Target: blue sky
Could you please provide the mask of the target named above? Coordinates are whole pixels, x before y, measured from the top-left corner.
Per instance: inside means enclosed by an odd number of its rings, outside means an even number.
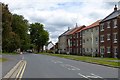
[[[21,1],[15,0],[1,0],[1,2],[3,2],[9,6],[9,10],[13,13],[20,14],[18,15],[23,15],[30,23],[39,22],[44,24],[45,25],[45,29],[49,31],[50,35],[50,41],[52,41],[54,43],[58,41],[58,36],[68,29],[68,27],[72,28],[76,26],[75,25],[77,22],[78,26],[85,25],[87,25],[86,26],[91,24],[97,20],[102,19],[112,12],[114,9],[114,5],[120,0],[98,0],[100,1],[94,0],[60,0],[26,0],[19,0]]]

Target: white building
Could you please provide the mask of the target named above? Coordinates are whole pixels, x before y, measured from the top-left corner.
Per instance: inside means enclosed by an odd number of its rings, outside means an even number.
[[[82,29],[82,49],[83,51],[82,50],[83,55],[93,56],[97,56],[98,55],[99,47],[99,24],[100,20],[99,20],[94,23]]]

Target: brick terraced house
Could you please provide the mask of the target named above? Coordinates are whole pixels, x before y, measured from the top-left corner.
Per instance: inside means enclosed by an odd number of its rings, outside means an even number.
[[[99,42],[99,52],[102,58],[103,57],[112,57],[117,58],[119,56],[120,58],[120,8],[118,11],[116,6],[116,4],[114,10],[114,11],[106,17],[100,22],[99,37],[100,37]]]

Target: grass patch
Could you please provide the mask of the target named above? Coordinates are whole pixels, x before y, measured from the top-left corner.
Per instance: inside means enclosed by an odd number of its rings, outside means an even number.
[[[4,62],[8,60],[5,58],[0,58],[0,62]]]
[[[14,52],[12,53],[10,53],[4,52],[5,53],[1,53],[4,54],[15,55],[19,54]]]
[[[120,67],[120,62],[115,62],[112,60],[119,60],[116,58],[107,58],[93,57],[80,56],[72,55],[59,54],[45,53],[40,53],[38,54],[43,54],[53,56],[57,56],[58,57],[70,59],[74,60],[87,62],[100,64],[101,65],[106,65],[112,67]]]

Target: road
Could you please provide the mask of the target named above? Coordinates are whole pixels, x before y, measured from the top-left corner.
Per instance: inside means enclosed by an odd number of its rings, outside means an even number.
[[[2,77],[6,75],[8,71],[10,71],[22,58],[22,56],[20,55],[10,55],[6,54],[8,55],[5,54],[0,55],[4,58],[9,59],[7,61],[3,62],[2,62],[1,66],[2,64],[1,68],[2,66]]]
[[[99,65],[87,63],[79,61],[72,60],[56,57],[46,55],[36,54],[24,54],[24,60],[28,61],[27,62],[27,65],[23,75],[23,78],[85,78],[87,80],[97,80],[95,79],[89,79],[92,78],[98,78],[102,80],[105,80],[102,78],[109,78],[108,80],[110,80],[111,77],[112,78],[118,78],[118,70],[117,68],[113,68]],[[114,79],[111,79],[112,80]]]

